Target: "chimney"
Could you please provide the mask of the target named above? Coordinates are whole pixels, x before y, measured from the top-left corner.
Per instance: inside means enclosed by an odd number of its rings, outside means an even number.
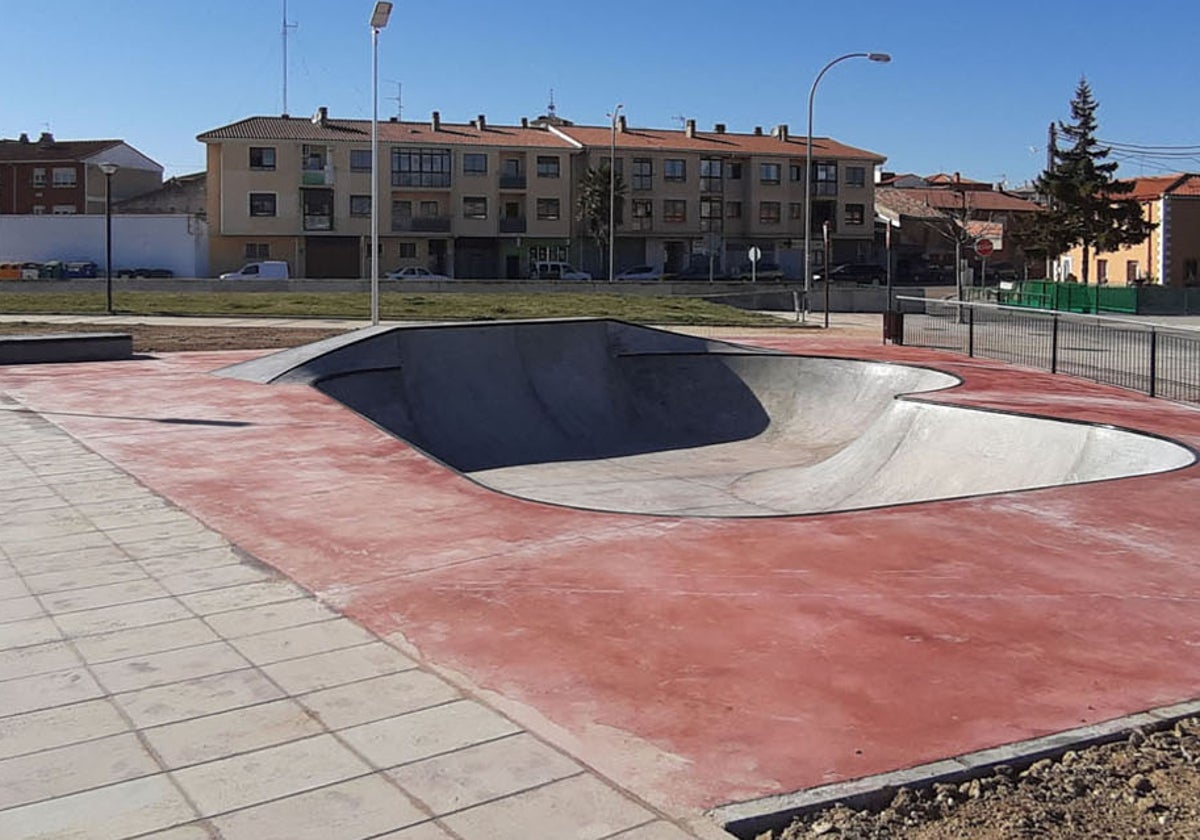
[[[54,139],[52,133],[48,132],[42,132],[37,143],[41,146],[47,146],[54,143]]]
[[[477,118],[477,128],[481,131],[486,130],[486,119],[484,114],[479,114]]]
[[[696,134],[696,121],[693,119],[687,119],[685,126],[685,133],[687,137],[694,138]]]
[[[755,126],[753,132],[754,136],[763,136],[763,130],[761,126]]]
[[[319,106],[310,121],[315,125],[323,127],[327,124],[328,118],[328,110],[326,106]]]
[[[617,129],[619,133],[625,133],[627,130],[627,122],[625,114],[619,114],[618,117]]]
[[[714,126],[714,131],[718,134],[722,134],[726,133],[726,124],[722,123],[716,123]]]
[[[789,129],[787,124],[778,124],[772,131],[772,136],[786,142],[788,139],[788,133]]]
[[[392,116],[390,117],[389,118],[389,122],[393,123],[397,123],[398,119],[396,116]]]
[[[529,121],[527,117],[522,117],[520,122],[521,128],[529,128]]]
[[[436,131],[440,131],[441,124],[439,111],[433,111],[431,119],[431,129],[436,132]]]
[[[27,144],[30,142],[28,134],[24,132],[22,132],[19,137],[19,142],[23,144]]]

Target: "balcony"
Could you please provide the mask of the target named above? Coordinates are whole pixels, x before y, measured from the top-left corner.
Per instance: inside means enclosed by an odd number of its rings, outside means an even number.
[[[501,174],[499,180],[499,188],[503,190],[522,190],[526,189],[527,183],[526,175]]]
[[[702,193],[723,193],[723,179],[720,177],[701,177],[700,182],[700,188]]]
[[[500,233],[526,233],[527,221],[525,217],[510,217],[508,218],[503,218],[499,220],[499,229]]]
[[[719,217],[712,217],[708,218],[702,217],[700,220],[700,230],[706,232],[721,232],[723,229],[723,219]]]
[[[303,218],[303,226],[304,230],[313,231],[328,231],[333,229],[333,216],[322,214],[306,214]]]
[[[331,165],[323,168],[316,168],[312,169],[306,168],[302,171],[302,186],[332,186],[334,183],[334,169]]]
[[[448,233],[451,229],[451,218],[443,216],[426,216],[422,217],[415,217],[393,218],[391,228],[393,232],[436,233]]]
[[[649,217],[633,218],[630,227],[634,230],[645,231],[653,229],[653,219]]]

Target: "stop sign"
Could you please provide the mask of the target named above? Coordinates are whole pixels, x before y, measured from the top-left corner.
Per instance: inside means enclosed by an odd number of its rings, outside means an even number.
[[[975,246],[975,251],[978,256],[982,257],[986,257],[992,254],[994,249],[993,242],[989,239],[983,238],[976,241]]]

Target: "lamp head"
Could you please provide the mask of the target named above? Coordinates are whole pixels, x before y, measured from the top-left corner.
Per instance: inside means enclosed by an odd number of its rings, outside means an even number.
[[[875,62],[886,63],[891,62],[891,56],[886,53],[868,53],[868,59]]]
[[[119,170],[119,166],[117,164],[109,162],[102,162],[97,165],[105,176],[112,176]]]
[[[370,26],[374,29],[382,29],[386,27],[393,7],[393,3],[386,0],[379,0],[375,4],[370,21]]]

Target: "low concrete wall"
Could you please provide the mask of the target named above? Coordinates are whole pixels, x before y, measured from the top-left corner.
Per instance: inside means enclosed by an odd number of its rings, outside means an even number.
[[[24,364],[120,360],[132,358],[132,335],[127,333],[65,333],[42,335],[20,335],[0,337],[0,364]]]

